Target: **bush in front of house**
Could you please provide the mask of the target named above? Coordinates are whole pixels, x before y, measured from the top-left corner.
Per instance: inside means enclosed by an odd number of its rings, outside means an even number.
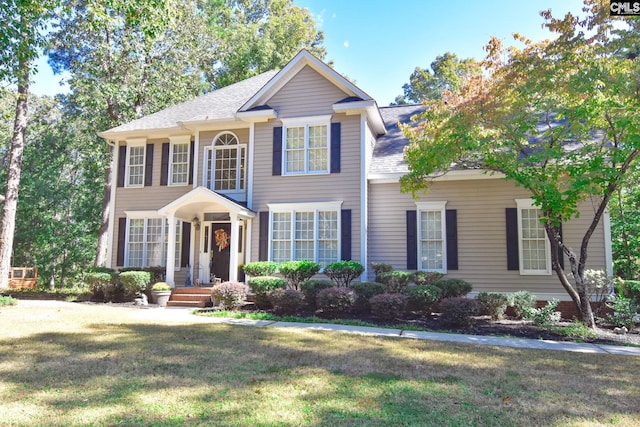
[[[339,286],[348,287],[354,279],[358,278],[366,269],[359,263],[354,261],[340,261],[331,264],[326,267],[323,272],[326,275]]]
[[[285,289],[279,288],[271,291],[266,295],[276,313],[282,315],[293,315],[300,311],[305,303],[304,299],[304,295],[301,291],[293,289]]]
[[[437,272],[417,271],[412,274],[412,281],[417,285],[433,285],[437,281],[443,278],[444,274]]]
[[[166,277],[166,268],[159,266],[152,266],[148,267],[127,267],[119,269],[120,275],[124,272],[135,271],[142,271],[150,273],[151,275],[150,283],[164,282]]]
[[[152,278],[152,273],[145,271],[127,271],[120,273],[119,277],[120,283],[121,283],[126,297],[133,298],[139,296],[145,292]]]
[[[606,304],[608,308],[612,309],[614,313],[607,313],[604,320],[612,325],[616,327],[625,327],[630,330],[634,328],[636,324],[636,317],[639,308],[632,299],[619,295],[613,295],[608,298],[608,300]]]
[[[555,299],[547,302],[546,306],[539,308],[527,308],[526,311],[527,311],[526,318],[533,321],[535,325],[541,326],[550,325],[559,322],[561,319],[561,313],[555,310],[559,304],[559,300]]]
[[[270,261],[259,261],[245,264],[242,268],[245,273],[252,277],[268,276],[272,276],[277,272],[278,268],[277,263]]]
[[[221,305],[223,309],[231,310],[236,309],[245,301],[250,288],[243,283],[228,281],[213,286],[211,293],[213,300]]]
[[[390,272],[394,270],[392,265],[390,264],[385,263],[371,262],[371,266],[374,272],[375,276],[375,281],[380,283],[379,279],[379,274]]]
[[[461,279],[441,279],[434,282],[434,285],[441,289],[441,298],[450,298],[463,297],[472,291],[472,285],[469,283]]]
[[[332,287],[320,291],[316,298],[316,304],[318,311],[323,317],[336,318],[350,314],[356,300],[356,293],[351,289],[343,287]]]
[[[411,279],[412,274],[407,272],[397,271],[392,271],[388,272],[385,272],[378,275],[376,281],[385,284],[387,289],[387,293],[404,293]]]
[[[298,261],[292,261],[284,262],[279,265],[279,270],[287,282],[287,285],[292,289],[299,290],[301,282],[308,280],[320,271],[321,265],[315,262],[306,260],[300,260]]]
[[[407,294],[408,298],[408,306],[409,310],[415,311],[423,315],[430,315],[433,305],[439,301],[441,293],[441,289],[433,285],[417,285],[408,288]]]
[[[503,318],[507,307],[509,304],[509,297],[506,295],[498,293],[482,292],[477,295],[477,299],[480,306],[480,313],[488,315],[494,320],[498,320]]]
[[[513,308],[514,314],[517,319],[525,319],[528,314],[530,309],[535,309],[537,301],[537,297],[533,294],[526,290],[522,290],[509,295],[508,294],[509,301],[508,305]]]
[[[303,292],[307,306],[312,310],[315,310],[317,307],[317,303],[316,299],[319,292],[325,289],[334,287],[336,286],[333,281],[325,280],[312,280],[314,279],[305,281],[301,285],[301,291]]]
[[[471,317],[478,314],[478,302],[474,299],[463,297],[453,297],[451,298],[447,298],[440,301],[439,305],[441,313],[441,320],[445,323],[455,326],[469,326],[471,323]]]
[[[366,313],[370,312],[370,304],[369,302],[370,298],[376,295],[382,294],[386,292],[386,287],[384,284],[376,282],[353,282],[349,287],[354,290],[356,294],[356,301],[353,308],[358,312],[362,313]]]
[[[370,298],[369,302],[371,307],[371,313],[376,317],[384,321],[391,321],[399,317],[405,313],[408,299],[407,296],[401,293],[385,293],[376,295]]]
[[[6,306],[15,305],[17,304],[17,300],[14,298],[10,296],[4,296],[0,295],[0,306]]]
[[[111,270],[112,271],[97,271],[85,273],[84,278],[85,281],[92,293],[92,299],[96,301],[107,301],[116,294],[115,271]]]
[[[286,287],[286,281],[280,277],[268,276],[259,276],[257,277],[252,277],[248,280],[248,284],[254,295],[254,301],[257,308],[264,309],[270,308],[271,304],[268,297],[268,293],[273,290]]]

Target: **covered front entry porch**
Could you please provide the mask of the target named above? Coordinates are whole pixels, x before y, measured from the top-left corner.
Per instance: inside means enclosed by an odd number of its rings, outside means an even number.
[[[240,279],[239,268],[251,255],[250,241],[252,221],[256,213],[232,199],[200,186],[160,209],[159,213],[167,218],[170,224],[177,219],[192,223],[191,246],[189,250],[189,282],[196,285],[213,283],[218,279],[222,281],[236,281]],[[175,265],[176,233],[170,228],[168,238],[166,281],[174,287],[175,281],[174,269],[169,267]]]

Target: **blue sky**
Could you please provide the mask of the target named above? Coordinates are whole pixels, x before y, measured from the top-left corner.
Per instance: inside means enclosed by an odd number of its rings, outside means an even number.
[[[579,15],[582,5],[582,0],[459,0],[454,2],[427,0],[293,0],[296,5],[308,8],[314,17],[317,25],[325,34],[325,44],[328,51],[327,60],[333,60],[335,69],[340,73],[348,75],[362,89],[375,99],[380,106],[387,105],[402,93],[402,85],[408,82],[410,75],[416,66],[427,68],[436,56],[449,51],[463,58],[470,57],[480,59],[484,56],[483,47],[491,36],[497,36],[509,44],[515,31],[535,40],[550,38],[550,33],[540,27],[544,20],[539,15],[539,11],[550,8],[557,17],[569,11]],[[38,62],[39,72],[32,87],[34,93],[52,95],[60,91],[59,76],[53,76],[45,58]]]

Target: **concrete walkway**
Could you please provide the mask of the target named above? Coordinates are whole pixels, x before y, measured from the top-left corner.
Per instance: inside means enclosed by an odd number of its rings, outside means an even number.
[[[542,340],[488,336],[412,331],[396,329],[330,324],[311,324],[288,322],[208,317],[194,315],[191,308],[172,307],[168,308],[152,308],[132,310],[130,315],[136,318],[169,322],[186,322],[228,324],[262,327],[295,328],[328,331],[334,331],[370,335],[462,343],[510,347],[518,348],[576,352],[581,353],[622,355],[640,357],[640,347],[634,347]]]

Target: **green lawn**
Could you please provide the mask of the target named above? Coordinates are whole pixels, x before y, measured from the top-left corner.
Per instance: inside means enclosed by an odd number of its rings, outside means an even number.
[[[195,318],[193,323],[177,324],[140,320],[140,310],[102,305],[58,303],[56,308],[41,310],[20,301],[16,306],[0,308],[0,425],[160,425],[280,426],[321,425],[376,426],[575,425],[637,425],[640,420],[640,358],[526,350],[364,336],[326,332],[208,324],[206,319]]]

